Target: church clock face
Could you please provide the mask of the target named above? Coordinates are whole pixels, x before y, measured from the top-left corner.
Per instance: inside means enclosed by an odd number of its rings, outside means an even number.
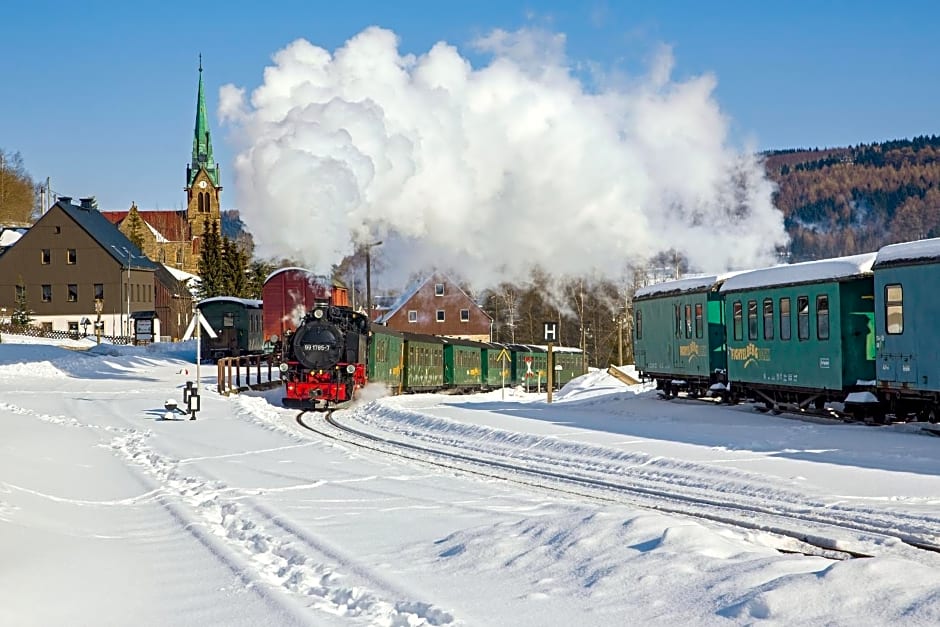
[[[204,189],[207,187],[207,182],[204,180],[203,180],[198,183],[199,188]]]

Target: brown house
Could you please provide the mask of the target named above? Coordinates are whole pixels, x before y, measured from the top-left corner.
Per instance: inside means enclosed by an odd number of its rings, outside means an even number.
[[[393,329],[399,331],[438,335],[481,341],[489,341],[491,336],[492,318],[463,291],[459,286],[444,275],[435,274],[423,281],[419,281],[378,318],[377,322],[384,324]]]
[[[128,211],[113,211],[103,212],[104,216],[119,228],[126,237],[137,244],[147,257],[155,262],[195,274],[198,270],[201,240],[207,223],[221,228],[220,194],[222,190],[220,183],[220,167],[214,161],[204,93],[201,61],[200,59],[196,117],[191,163],[187,166],[185,187],[187,207],[181,211],[150,210],[142,211],[133,202]]]
[[[164,265],[158,263],[154,276],[154,310],[156,317],[160,322],[160,333],[163,338],[170,341],[177,341],[182,338],[192,318],[193,312],[193,297],[186,280],[179,278]]]
[[[98,211],[92,198],[83,198],[80,205],[74,205],[69,197],[60,197],[57,203],[0,256],[0,314],[8,323],[17,311],[28,315],[32,324],[51,330],[94,334],[94,321],[102,321],[104,335],[127,335],[131,332],[130,319],[136,314],[154,310],[154,264]],[[101,312],[96,311],[96,301],[100,302]]]

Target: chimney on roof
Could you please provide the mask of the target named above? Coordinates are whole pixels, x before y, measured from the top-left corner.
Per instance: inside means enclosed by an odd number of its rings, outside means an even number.
[[[97,202],[95,196],[88,197],[82,198],[81,197],[80,202],[81,208],[88,210],[97,210],[98,208]]]
[[[59,202],[66,205],[71,205],[72,197],[66,196],[59,196],[58,198],[58,202]]]

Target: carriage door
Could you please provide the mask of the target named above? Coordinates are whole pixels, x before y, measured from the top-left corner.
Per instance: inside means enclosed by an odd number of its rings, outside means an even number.
[[[880,380],[891,381],[903,383],[916,383],[917,378],[916,365],[913,355],[913,346],[909,345],[912,340],[910,334],[905,338],[904,331],[905,321],[904,316],[903,289],[900,284],[890,284],[885,286],[885,329],[886,335],[879,344],[876,366],[876,378]]]

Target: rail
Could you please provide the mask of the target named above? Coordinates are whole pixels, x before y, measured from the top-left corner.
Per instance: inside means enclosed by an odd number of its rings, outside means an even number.
[[[219,394],[229,395],[252,389],[268,389],[281,385],[280,372],[276,367],[274,358],[270,355],[248,355],[236,357],[228,357],[220,359],[217,363],[217,379]]]

